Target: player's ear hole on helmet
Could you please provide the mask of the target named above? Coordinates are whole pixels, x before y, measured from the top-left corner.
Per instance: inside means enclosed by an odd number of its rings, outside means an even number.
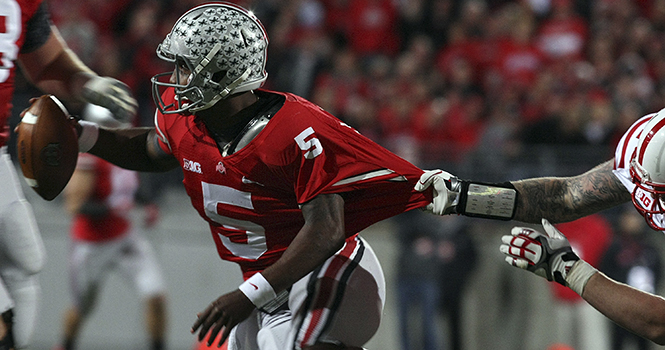
[[[227,71],[225,70],[221,70],[223,71],[220,71],[213,73],[212,77],[212,81],[219,83],[226,77],[227,73]]]

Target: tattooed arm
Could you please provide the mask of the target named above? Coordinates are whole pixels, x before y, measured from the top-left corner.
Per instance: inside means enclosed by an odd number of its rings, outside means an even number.
[[[581,175],[570,177],[550,177],[536,178],[517,181],[512,183],[519,192],[516,212],[514,219],[520,221],[534,223],[539,223],[543,217],[553,222],[562,222],[571,221],[590,214],[630,201],[631,195],[612,171],[613,167],[613,159],[601,164]]]

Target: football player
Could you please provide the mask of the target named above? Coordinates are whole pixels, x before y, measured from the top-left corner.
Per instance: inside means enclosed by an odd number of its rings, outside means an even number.
[[[131,223],[130,210],[134,208],[134,199],[139,183],[138,173],[120,168],[90,154],[80,154],[73,176],[64,191],[65,207],[73,216],[71,231],[71,246],[69,250],[69,274],[73,305],[66,310],[63,320],[63,331],[62,350],[75,350],[81,328],[90,315],[95,306],[100,286],[111,271],[117,269],[132,284],[144,303],[146,327],[151,341],[151,350],[160,350],[164,348],[166,317],[166,298],[165,287],[161,271],[153,249],[149,242],[140,231]],[[112,117],[108,109],[89,104],[83,109],[82,116],[85,120],[95,120],[98,124],[111,127],[128,127],[127,123],[121,123]]]
[[[228,349],[360,349],[375,333],[380,323],[385,299],[385,283],[382,270],[372,249],[357,233],[373,223],[432,202],[432,190],[420,192],[413,188],[424,171],[374,143],[311,102],[292,94],[260,89],[267,77],[265,69],[268,38],[260,21],[249,11],[231,3],[215,2],[197,6],[182,15],[157,49],[157,56],[174,64],[174,70],[153,77],[153,96],[158,107],[154,127],[112,131],[84,121],[79,122],[79,148],[126,168],[143,171],[163,171],[178,167],[183,171],[185,188],[201,218],[207,221],[220,258],[239,264],[245,281],[235,290],[220,296],[198,314],[191,331],[210,345],[220,333],[218,345],[228,339]]]
[[[595,308],[621,326],[658,344],[665,345],[665,298],[647,293],[610,279],[582,260],[573,252],[567,239],[548,220],[559,222],[570,221],[630,201],[653,230],[665,231],[665,108],[657,113],[646,115],[635,122],[624,134],[617,146],[614,159],[605,162],[578,176],[533,178],[502,184],[484,184],[463,180],[441,171],[429,177],[423,176],[423,183],[418,189],[434,186],[435,197],[428,210],[440,215],[457,213],[470,216],[518,220],[531,223],[542,222],[544,233],[527,227],[514,227],[509,235],[503,236],[500,248],[509,264],[531,271],[551,281],[555,281],[574,290]]]
[[[105,106],[114,112],[117,118],[126,120],[134,116],[136,103],[126,86],[117,80],[107,77],[100,77],[83,64],[64,42],[55,27],[51,25],[45,2],[41,0],[0,0],[0,13],[3,23],[0,39],[0,194],[0,275],[10,298],[0,306],[0,311],[12,307],[14,317],[2,317],[3,321],[14,319],[15,326],[7,325],[4,329],[13,329],[13,338],[18,348],[26,347],[34,327],[39,292],[36,275],[42,268],[44,261],[44,249],[30,205],[25,200],[17,174],[6,147],[9,135],[9,122],[16,67],[20,63],[23,72],[31,82],[44,91],[69,101],[82,100]],[[2,339],[12,339],[11,335]]]

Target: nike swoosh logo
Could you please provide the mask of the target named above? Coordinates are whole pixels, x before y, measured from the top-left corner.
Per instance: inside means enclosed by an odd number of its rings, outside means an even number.
[[[258,290],[259,289],[258,286],[250,282],[249,284],[255,288],[255,290]]]
[[[247,184],[254,184],[262,186],[265,186],[259,182],[253,181],[243,176],[242,179],[242,183]]]

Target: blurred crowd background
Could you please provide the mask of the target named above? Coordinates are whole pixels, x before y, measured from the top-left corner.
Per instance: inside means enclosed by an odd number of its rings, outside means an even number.
[[[543,145],[575,146],[570,154],[581,155],[580,149],[587,149],[603,159],[611,158],[614,143],[637,117],[660,110],[665,104],[665,0],[524,0],[520,1],[478,0],[269,0],[237,2],[253,10],[264,24],[270,37],[267,88],[292,92],[309,99],[373,139],[423,167],[443,167],[467,177],[481,171],[486,178],[523,176],[513,163]],[[152,125],[153,110],[149,77],[172,68],[156,57],[155,49],[180,15],[201,1],[147,0],[49,0],[53,19],[67,41],[86,63],[102,74],[116,77],[130,85],[143,106],[137,123]]]
[[[535,176],[575,175],[613,157],[614,147],[624,132],[637,118],[665,107],[665,0],[258,0],[236,2],[252,10],[261,19],[269,35],[266,88],[296,93],[319,105],[375,141],[423,168],[441,168],[463,178],[485,181],[503,181]],[[583,305],[575,295],[534,285],[525,272],[509,270],[507,279],[497,277],[498,253],[497,236],[510,230],[506,224],[477,220],[424,219],[416,212],[415,217],[399,216],[392,224],[400,252],[393,263],[397,264],[395,285],[388,290],[398,298],[402,349],[487,349],[492,340],[483,342],[478,330],[464,330],[465,324],[486,327],[489,322],[504,322],[505,337],[524,336],[512,343],[511,349],[545,349],[518,327],[533,320],[524,315],[502,317],[502,313],[533,312],[519,294],[515,278],[527,293],[544,290],[546,301],[561,304],[558,308],[539,307],[560,322],[539,324],[546,328],[568,328],[563,338],[547,337],[551,349],[621,349],[622,334],[590,311],[575,312]],[[149,78],[174,68],[157,58],[155,50],[180,15],[201,1],[183,0],[48,0],[52,18],[71,48],[100,75],[113,76],[129,84],[141,105],[136,125],[152,125],[154,109]],[[578,252],[595,265],[617,270],[616,278],[634,283],[659,292],[661,248],[653,250],[654,240],[642,220],[627,229],[624,212],[632,212],[630,205],[562,226]],[[475,308],[465,297],[465,289],[488,288],[487,278],[496,289],[489,317],[474,323],[462,320],[470,309],[478,312],[485,297],[477,296]],[[156,201],[164,189],[179,186],[179,172],[146,176],[143,188]],[[19,79],[15,101],[15,123],[20,110],[36,93],[28,83]],[[424,312],[419,312],[412,301],[422,301]],[[511,332],[508,320],[519,319]],[[635,345],[636,349],[647,349],[650,345]]]

